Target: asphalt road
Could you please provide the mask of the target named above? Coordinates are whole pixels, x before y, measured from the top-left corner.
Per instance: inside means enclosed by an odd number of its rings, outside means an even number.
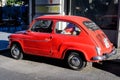
[[[98,63],[93,64],[89,63],[87,67],[81,71],[75,71],[67,68],[63,63],[63,61],[54,59],[46,58],[42,57],[30,56],[25,56],[25,59],[21,60],[16,60],[11,58],[9,54],[9,51],[0,51],[0,80],[120,80],[120,64],[116,62],[109,60],[110,61],[105,61],[101,64],[96,64]]]

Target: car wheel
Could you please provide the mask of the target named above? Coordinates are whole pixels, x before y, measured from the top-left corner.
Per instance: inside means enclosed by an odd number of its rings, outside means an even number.
[[[20,45],[16,44],[13,44],[11,47],[11,55],[13,58],[18,60],[23,58],[23,53],[21,48]]]
[[[74,70],[79,70],[83,69],[86,65],[87,63],[83,58],[83,57],[79,55],[79,54],[75,52],[70,52],[72,53],[68,56],[67,60],[68,64],[68,66]]]

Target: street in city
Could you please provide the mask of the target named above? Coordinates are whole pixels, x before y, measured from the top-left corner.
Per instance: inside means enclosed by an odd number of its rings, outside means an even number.
[[[9,50],[2,50],[4,51],[0,51],[0,80],[119,80],[120,78],[120,67],[119,60],[117,61],[112,59],[112,60],[105,61],[100,64],[96,63],[92,64],[90,63],[89,62],[86,68],[85,68],[81,71],[75,71],[68,68],[64,65],[63,61],[54,59],[41,57],[26,55],[24,59],[22,60],[16,60],[12,58],[11,58],[9,54],[10,54]],[[120,56],[114,56],[114,58],[118,58]]]

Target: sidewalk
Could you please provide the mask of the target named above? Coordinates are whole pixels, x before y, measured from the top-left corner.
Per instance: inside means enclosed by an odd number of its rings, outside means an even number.
[[[8,43],[9,43],[8,40],[8,36],[12,33],[0,32],[0,50],[4,50],[7,49]]]

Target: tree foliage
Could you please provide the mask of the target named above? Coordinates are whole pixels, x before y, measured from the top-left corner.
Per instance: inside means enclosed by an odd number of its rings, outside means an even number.
[[[7,0],[7,1],[6,5],[11,6],[16,5],[14,4],[22,5],[24,3],[20,0]]]

